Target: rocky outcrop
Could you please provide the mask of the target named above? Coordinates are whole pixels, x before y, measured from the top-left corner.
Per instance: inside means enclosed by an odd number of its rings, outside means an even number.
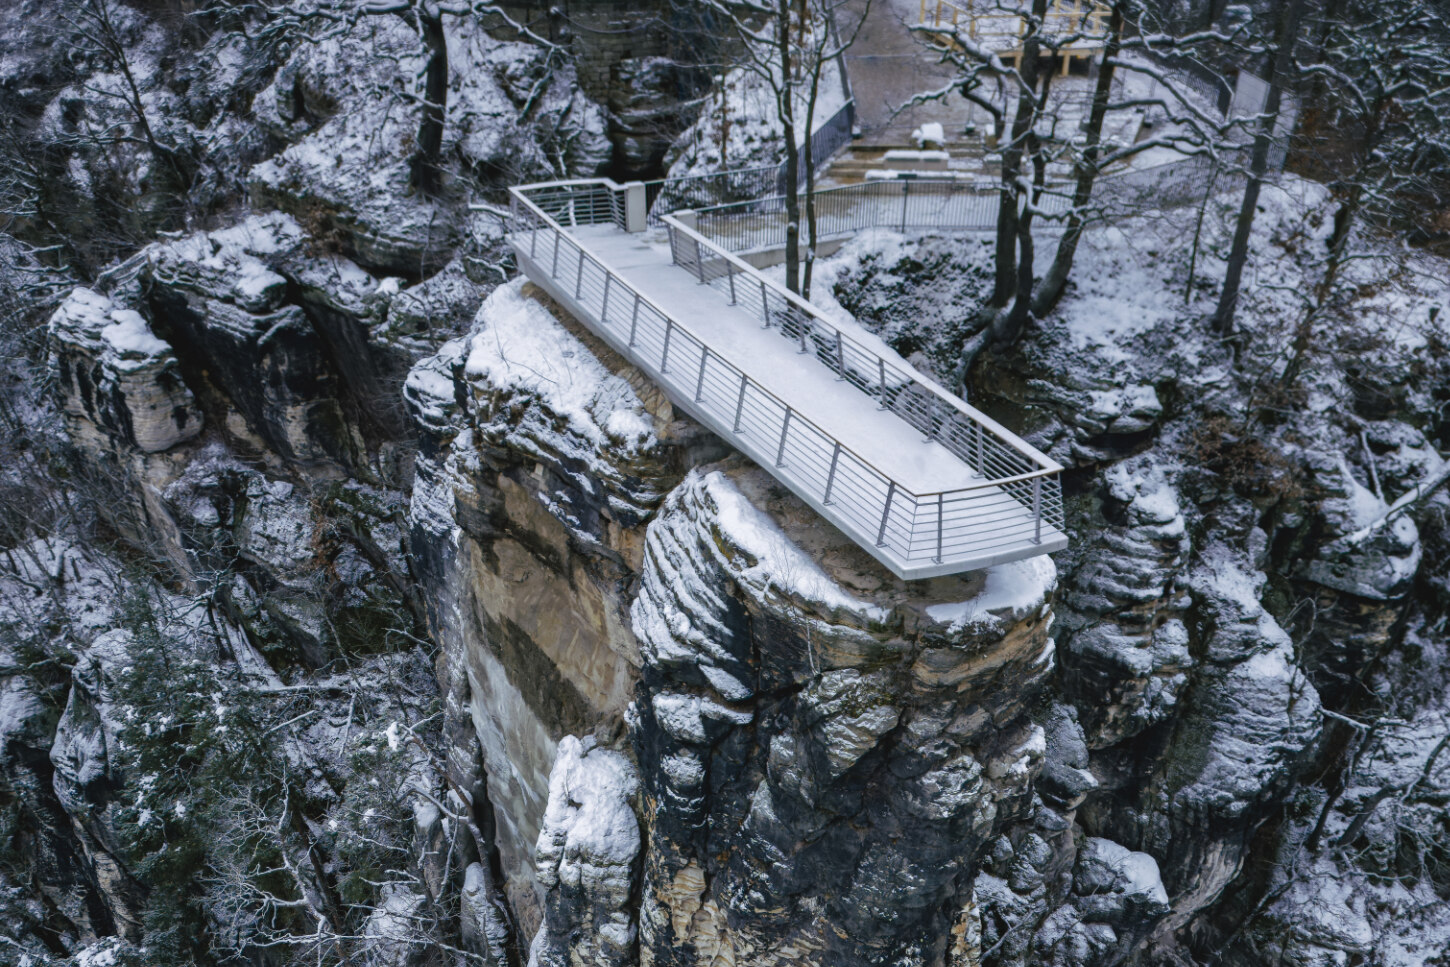
[[[69,434],[77,444],[100,454],[116,448],[134,448],[144,453],[158,453],[195,437],[202,430],[202,417],[180,373],[179,365],[171,346],[154,336],[142,315],[91,290],[78,287],[51,316],[52,367],[59,382]]]
[[[1321,493],[1316,512],[1302,529],[1304,537],[1290,546],[1300,556],[1289,569],[1305,596],[1313,602],[1313,619],[1306,626],[1307,658],[1318,685],[1335,703],[1353,687],[1348,680],[1389,648],[1395,626],[1404,615],[1422,557],[1420,535],[1412,515],[1393,513],[1383,498],[1356,480],[1346,459],[1309,455],[1305,456],[1315,467],[1315,481]],[[1312,549],[1302,546],[1312,538]]]
[[[440,673],[448,703],[451,767],[463,782],[485,782],[497,824],[496,845],[509,898],[527,942],[540,924],[542,894],[533,864],[557,745],[562,737],[597,732],[606,743],[619,737],[640,663],[628,616],[631,586],[643,555],[643,525],[692,460],[721,453],[719,444],[699,427],[677,420],[668,402],[642,377],[579,329],[560,320],[536,291],[519,281],[497,290],[479,311],[474,332],[414,367],[403,390],[421,435],[410,516],[413,563],[432,630],[441,647]]]
[[[1115,745],[1172,716],[1193,664],[1183,613],[1189,601],[1180,582],[1191,544],[1178,498],[1160,466],[1145,458],[1117,464],[1104,473],[1100,500],[1101,525],[1074,550],[1061,603],[1062,687],[1074,703],[1094,749]]]
[[[1046,735],[1026,714],[1051,669],[1049,598],[1056,574],[1045,557],[958,579],[910,585],[890,577],[845,538],[829,532],[761,470],[738,468],[693,475],[672,494],[651,529],[641,590],[632,615],[645,660],[633,736],[644,780],[647,841],[641,917],[641,964],[864,964],[889,955],[904,963],[938,963],[969,900],[969,874],[982,847],[1003,825],[1030,812],[1032,780],[1042,766]]]
[[[635,872],[639,857],[640,836],[634,803],[640,785],[633,765],[622,754],[596,747],[593,740],[566,736],[560,743],[550,778],[549,796],[535,855],[539,882],[545,893],[544,924],[532,943],[528,967],[619,967],[634,963],[636,929],[633,903]]]
[[[441,194],[427,195],[411,184],[410,167],[416,148],[420,109],[416,102],[401,102],[396,93],[424,73],[424,54],[416,31],[401,15],[362,16],[354,27],[319,44],[300,44],[257,100],[261,122],[292,144],[248,173],[247,184],[253,206],[280,210],[296,217],[322,245],[344,254],[379,274],[418,279],[441,269],[465,242],[467,227],[462,186],[446,186]],[[480,177],[505,183],[560,177],[567,171],[594,173],[609,162],[605,112],[580,92],[574,67],[552,51],[531,44],[502,42],[489,37],[475,17],[447,17],[449,78],[441,157]]]
[[[1048,603],[1056,575],[1046,558],[962,578],[908,584],[897,580],[758,470],[725,455],[719,441],[675,412],[649,383],[574,324],[560,320],[532,287],[517,282],[495,292],[479,313],[474,332],[413,369],[405,393],[423,434],[411,513],[415,562],[425,589],[451,716],[473,728],[455,733],[455,769],[485,778],[506,894],[538,962],[633,963],[636,917],[639,961],[660,964],[861,962],[901,948],[930,964],[964,916],[976,854],[1008,821],[1031,813],[1031,782],[1043,765],[1046,734],[1030,713],[1052,669]],[[568,792],[595,769],[615,770],[623,752],[637,764],[642,846],[591,862],[590,816],[605,808],[589,791]],[[632,793],[618,793],[608,814],[624,823]]]

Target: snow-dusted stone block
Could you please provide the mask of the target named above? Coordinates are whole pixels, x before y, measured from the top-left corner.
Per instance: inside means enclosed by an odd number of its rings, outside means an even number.
[[[178,361],[170,345],[156,337],[140,313],[116,305],[107,297],[84,287],[75,289],[49,320],[53,347],[51,359],[72,437],[81,445],[101,449],[132,447],[148,453],[161,452],[198,435],[203,420],[191,393],[181,378]]]

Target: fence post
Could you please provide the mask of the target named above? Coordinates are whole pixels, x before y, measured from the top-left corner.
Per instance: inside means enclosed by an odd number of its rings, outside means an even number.
[[[748,377],[742,372],[740,379],[740,385],[734,417],[732,432],[736,433],[740,433],[740,423],[748,382]]]
[[[900,231],[903,235],[906,229],[907,215],[907,202],[909,195],[910,181],[906,179],[903,183],[903,200]]]
[[[887,392],[885,373],[885,360],[878,356],[878,374],[879,380],[880,402],[879,409],[889,409],[890,403]]]
[[[576,302],[580,299],[580,295],[582,286],[582,277],[585,260],[583,249],[581,247],[578,253],[578,258],[576,276],[575,298]]]
[[[641,302],[641,296],[636,292],[633,307],[628,345],[628,349],[633,349],[635,344],[639,311]]]
[[[939,564],[942,562],[943,554],[943,539],[944,493],[938,493],[937,510],[936,545],[936,554],[934,561]]]
[[[694,244],[697,272],[700,284],[706,284],[705,274],[704,259],[701,249],[700,240],[696,238],[692,240]]]
[[[628,182],[623,187],[625,214],[625,231],[629,233],[639,233],[645,231],[647,218],[646,187],[643,182]]]
[[[838,380],[845,380],[843,338],[839,328],[836,332],[836,339]]]
[[[783,458],[789,426],[793,412],[791,407],[787,406],[785,412],[776,458],[776,466],[779,468],[784,466]]]
[[[662,375],[667,373],[667,361],[673,325],[673,321],[667,317],[660,369]]]
[[[760,284],[761,292],[762,304],[763,328],[769,329],[770,325],[770,321],[768,309],[768,291],[766,283],[763,279]]]
[[[677,250],[676,232],[672,225],[666,225],[670,248],[672,265],[679,265]]]
[[[726,262],[729,284],[730,304],[735,305],[737,304],[733,266],[733,262],[727,259]]]
[[[552,264],[551,277],[557,278],[558,272],[558,264],[559,242],[561,232],[556,229],[554,233],[554,242]]]
[[[694,399],[696,403],[701,402],[702,396],[703,381],[705,376],[707,363],[711,353],[710,347],[702,345],[701,361],[697,377],[697,384],[695,390]]]
[[[536,220],[530,212],[531,231],[530,260],[534,259],[536,255],[537,239],[541,223]]]
[[[605,277],[604,290],[601,311],[601,324],[607,324],[607,312],[612,278],[612,274],[606,268]]]
[[[985,477],[984,456],[984,431],[981,423],[974,421],[976,440],[976,460],[978,473]]]
[[[1041,484],[1042,480],[1041,476],[1033,477],[1033,513],[1035,521],[1035,534],[1033,543],[1041,544],[1041,527],[1042,523],[1041,510]]]
[[[824,493],[823,505],[831,505],[831,493],[841,450],[841,444],[837,441],[834,445],[833,452]]]
[[[798,320],[799,344],[799,354],[804,354],[808,351],[806,344],[806,331],[809,321],[809,317],[796,307],[795,312]]]
[[[888,518],[897,485],[894,480],[890,480],[876,542],[876,546],[881,547],[885,545],[885,532]]]

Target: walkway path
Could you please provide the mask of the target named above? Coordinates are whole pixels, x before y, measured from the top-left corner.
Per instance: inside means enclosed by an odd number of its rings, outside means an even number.
[[[604,179],[514,188],[512,246],[524,271],[588,327],[653,379],[677,405],[750,457],[899,576],[911,579],[960,572],[1065,548],[1058,465],[919,374],[892,352],[844,330],[672,217],[665,217],[667,233],[626,232],[623,228],[645,225],[641,190],[636,219],[624,189]]]

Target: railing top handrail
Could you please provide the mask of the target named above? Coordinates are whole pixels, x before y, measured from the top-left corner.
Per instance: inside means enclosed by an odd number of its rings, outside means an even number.
[[[879,475],[881,479],[894,484],[897,492],[916,501],[929,497],[943,496],[1000,486],[1036,477],[1045,477],[1059,472],[1062,468],[1054,463],[1049,467],[1014,477],[988,480],[945,491],[919,494],[895,480],[894,476],[884,471],[841,440],[792,408],[795,418],[838,446],[862,465]],[[608,179],[583,179],[510,187],[509,192],[537,216],[561,235],[568,235],[564,227],[526,197],[525,192],[533,188],[576,186],[604,186],[614,184]],[[632,292],[662,318],[673,321],[673,316],[621,278],[615,276],[623,286]],[[789,408],[787,403],[758,381],[742,371],[742,375],[767,396],[781,406]],[[983,415],[981,419],[984,425],[1015,439],[1013,435]],[[733,369],[739,369],[716,353],[717,358]],[[584,245],[570,236],[575,245],[583,253]],[[608,273],[615,275],[595,257],[595,262]],[[703,341],[686,330],[687,335],[704,345]],[[769,280],[761,279],[769,285]]]
[[[731,262],[737,270],[769,287],[780,297],[835,331],[859,350],[872,356],[891,369],[893,375],[904,378],[927,391],[971,420],[980,424],[1047,472],[1058,472],[1062,469],[1060,465],[1009,430],[954,395],[949,393],[904,361],[899,364],[888,360],[845,336],[838,325],[827,317],[813,304],[763,275],[755,268],[703,235],[678,221],[673,215],[666,215],[662,220],[665,224],[710,248],[716,255]]]

